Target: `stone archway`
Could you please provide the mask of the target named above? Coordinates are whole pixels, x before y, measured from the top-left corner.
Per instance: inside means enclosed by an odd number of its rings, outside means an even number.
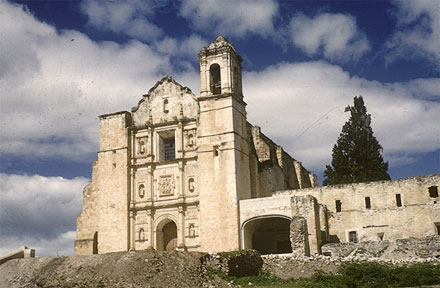
[[[163,221],[157,226],[156,235],[156,241],[157,247],[156,249],[160,251],[175,251],[177,246],[177,226],[175,222],[169,219],[167,219]]]
[[[292,249],[290,239],[290,226],[291,220],[284,216],[273,215],[275,216],[268,216],[260,217],[248,220],[243,225],[244,249],[254,249],[258,251],[263,255],[268,254],[272,254],[291,253]]]

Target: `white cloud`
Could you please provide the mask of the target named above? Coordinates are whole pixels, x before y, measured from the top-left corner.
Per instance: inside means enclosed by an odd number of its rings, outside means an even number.
[[[311,18],[301,14],[295,16],[291,19],[290,26],[290,34],[293,44],[309,55],[321,54],[325,57],[332,60],[345,61],[356,60],[370,50],[370,45],[365,35],[359,31],[355,20],[352,16],[343,14],[335,14],[323,13]]]
[[[408,58],[421,57],[433,61],[436,69],[440,69],[440,2],[437,0],[420,0],[416,1],[410,0],[401,0],[397,1],[393,1],[395,8],[394,13],[397,23],[397,31],[390,37],[385,46],[390,50],[387,56],[387,61],[393,61],[397,58],[405,57]]]
[[[189,21],[191,21],[195,28],[200,32],[209,33],[213,32],[219,35],[240,36],[244,36],[248,33],[252,33],[258,35],[267,36],[274,31],[273,25],[273,21],[278,12],[278,2],[271,0],[246,0],[242,1],[226,0],[222,1],[210,0],[187,0],[182,3],[180,14]]]
[[[74,254],[74,242],[76,239],[76,231],[66,231],[68,232],[61,233],[54,238],[44,239],[40,238],[36,238],[31,235],[21,236],[0,236],[0,241],[1,245],[0,250],[0,256],[16,250],[22,246],[27,246],[28,248],[35,249],[36,253],[36,257],[70,256]]]
[[[262,127],[264,133],[283,146],[287,152],[300,161],[308,168],[316,172],[324,170],[324,165],[330,162],[332,149],[344,124],[350,116],[343,109],[348,105],[353,105],[353,96],[363,95],[368,111],[372,116],[372,129],[384,149],[386,160],[390,160],[391,165],[400,165],[414,161],[414,154],[434,151],[439,148],[440,131],[438,127],[440,111],[439,99],[440,95],[439,90],[430,95],[428,99],[437,99],[436,102],[419,98],[418,89],[420,79],[404,83],[382,83],[351,76],[338,66],[322,62],[286,63],[270,67],[262,71],[246,73],[243,83],[249,122]],[[440,79],[423,79],[423,83],[438,84]]]
[[[176,75],[169,60],[177,54],[181,59],[199,51],[200,46],[208,44],[197,34],[182,38],[182,43],[169,38],[156,42],[150,46],[136,41],[123,45],[112,42],[95,43],[81,33],[74,31],[58,31],[51,26],[40,22],[18,5],[0,2],[2,14],[0,21],[0,67],[0,133],[0,154],[14,154],[22,157],[41,156],[65,157],[73,160],[84,159],[97,151],[99,136],[97,115],[130,109],[155,82],[165,74],[171,75],[184,86],[189,86],[197,95],[199,88],[199,72],[188,64]],[[351,103],[354,95],[363,95],[369,112],[373,115],[373,128],[390,159],[398,159],[395,163],[413,159],[411,153],[428,152],[438,147],[438,130],[435,126],[439,108],[439,79],[416,79],[408,82],[388,84],[352,77],[338,66],[323,62],[287,63],[273,66],[259,72],[244,73],[245,97],[248,107],[248,117],[255,125],[261,125],[269,136],[274,138],[309,168],[320,169],[329,162],[331,150],[348,115],[342,111]],[[403,158],[398,155],[408,155]]]
[[[155,42],[154,44],[157,51],[169,55],[173,55],[173,57],[189,57],[194,59],[198,61],[197,55],[200,51],[202,47],[207,45],[208,41],[204,39],[199,35],[193,34],[189,36],[185,36],[180,39],[173,38],[169,37],[164,38]]]
[[[192,80],[189,84],[198,83],[194,81],[195,69],[187,64],[178,75],[171,73],[170,55],[163,55],[148,45],[135,41],[122,45],[112,42],[95,43],[83,34],[72,30],[57,31],[54,27],[38,21],[20,5],[0,2],[2,14],[0,18],[0,87],[1,91],[0,98],[0,154],[12,154],[34,156],[60,156],[75,160],[81,160],[97,151],[99,126],[97,116],[115,111],[128,110],[138,102],[143,94],[159,80],[164,74],[173,75],[177,81]],[[197,92],[199,84],[192,87]],[[187,40],[193,39],[198,40],[195,35]],[[192,49],[189,44],[186,49]]]
[[[129,36],[133,38],[145,41],[149,41],[163,33],[161,29],[151,22],[149,18],[153,17],[154,13],[154,10],[161,6],[160,1],[148,0],[109,1],[103,0],[98,1],[94,0],[86,0],[81,3],[81,10],[88,18],[88,24],[98,29],[112,32]]]
[[[0,174],[0,241],[1,245],[0,254],[6,253],[25,245],[31,248],[36,248],[38,255],[43,256],[51,255],[55,256],[57,251],[64,255],[71,254],[75,237],[76,217],[82,208],[82,189],[88,183],[90,179],[82,178],[67,179],[60,177],[47,177],[36,175],[14,175]]]

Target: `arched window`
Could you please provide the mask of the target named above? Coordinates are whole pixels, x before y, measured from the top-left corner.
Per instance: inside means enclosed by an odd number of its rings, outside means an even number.
[[[164,99],[163,102],[163,111],[164,113],[168,113],[169,111],[169,101],[168,99]]]
[[[221,94],[221,80],[220,67],[218,64],[214,64],[210,66],[210,89],[212,93],[212,94],[216,95]]]

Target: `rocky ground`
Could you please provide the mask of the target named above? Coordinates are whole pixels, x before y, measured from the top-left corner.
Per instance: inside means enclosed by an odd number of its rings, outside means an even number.
[[[261,267],[261,258],[248,251],[227,253],[222,254],[189,252],[162,252],[149,250],[144,251],[112,253],[98,255],[43,258],[33,258],[12,260],[0,265],[0,288],[39,287],[52,288],[57,287],[78,288],[92,287],[96,288],[115,287],[236,287],[233,283],[221,279],[212,269],[220,269],[227,272],[241,263],[245,269],[234,269],[238,271],[245,271],[247,267],[254,265]],[[344,257],[329,257],[320,255],[313,257],[295,257],[290,254],[272,255],[262,256],[264,262],[263,270],[284,279],[311,277],[318,270],[334,274],[342,263],[348,261],[372,261],[385,262],[397,265],[413,264],[424,261],[440,263],[440,258],[421,258],[412,255],[404,259],[396,259],[392,257],[376,258],[363,250],[358,253],[357,248]],[[225,259],[230,259],[234,259],[226,264]],[[223,268],[227,265],[231,266],[225,270]]]
[[[48,288],[57,287],[97,287],[101,288],[106,287],[214,287],[229,287],[228,282],[208,273],[201,263],[201,257],[205,254],[199,253],[143,251],[126,252],[97,255],[44,258],[35,258],[15,260],[11,260],[0,266],[0,288],[37,287],[44,287]]]

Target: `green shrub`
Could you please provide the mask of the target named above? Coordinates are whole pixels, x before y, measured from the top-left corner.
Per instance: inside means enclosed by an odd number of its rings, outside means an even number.
[[[252,287],[261,287],[306,288],[371,288],[394,287],[403,287],[440,284],[440,265],[436,265],[429,263],[425,263],[415,264],[411,266],[395,266],[373,262],[365,262],[361,263],[356,262],[344,263],[340,266],[336,275],[325,273],[321,271],[316,272],[312,278],[292,279],[285,280],[272,275],[267,272],[261,272],[258,276],[244,277],[230,277],[225,275],[219,276],[242,287],[247,287],[249,282],[252,283]]]

